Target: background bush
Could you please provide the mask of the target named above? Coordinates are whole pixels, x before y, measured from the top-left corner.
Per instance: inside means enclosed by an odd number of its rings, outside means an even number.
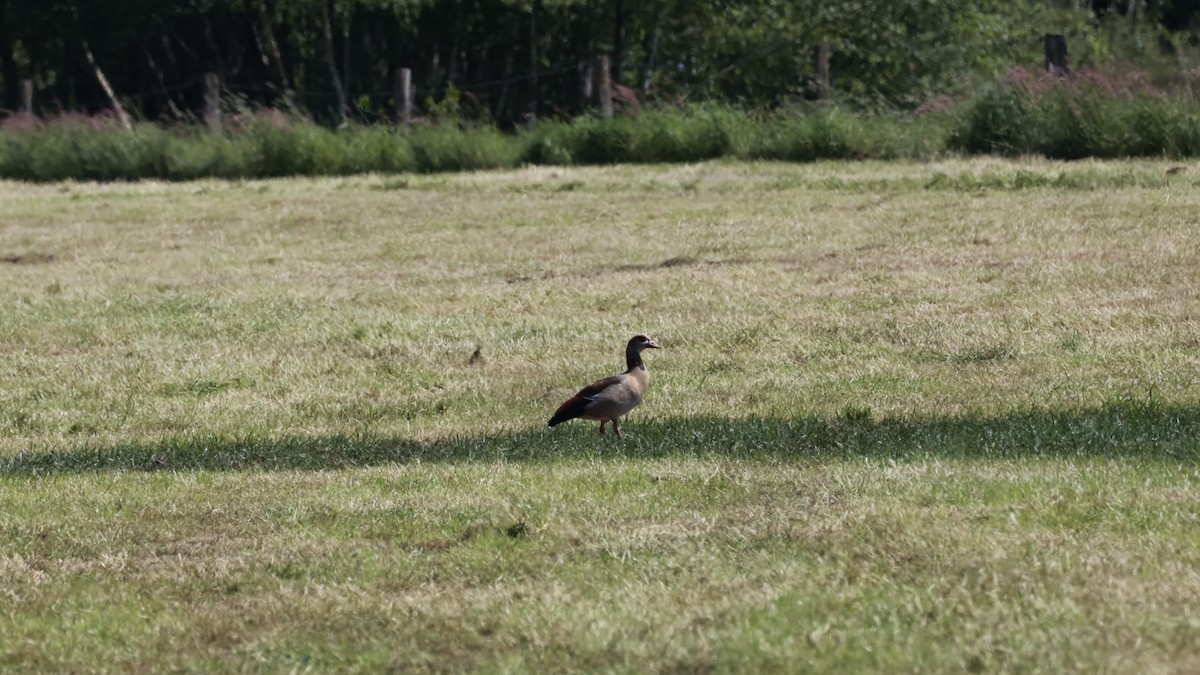
[[[462,129],[454,124],[430,128],[416,128],[405,134],[396,134],[393,142],[410,143],[416,170],[424,172],[464,171],[505,168],[515,166],[520,155],[520,147],[515,139],[489,127]]]
[[[972,154],[983,153],[1010,155],[1034,154],[1056,159],[1107,158],[1142,156],[1189,157],[1200,151],[1196,141],[1200,136],[1200,104],[1187,88],[1163,93],[1138,72],[1083,70],[1067,79],[1015,68],[1001,81],[986,89],[978,98],[965,104],[959,127],[948,134],[948,149]]]
[[[708,104],[684,108],[664,107],[604,119],[593,114],[569,122],[551,120],[507,134],[489,126],[464,125],[456,120],[410,128],[348,125],[336,130],[273,113],[234,119],[224,132],[213,134],[199,127],[138,124],[128,131],[107,117],[64,116],[47,120],[9,118],[0,129],[0,177],[28,181],[230,178],[488,170],[531,164],[557,165],[700,161],[719,158],[808,162],[829,159],[929,159],[948,153],[1044,156],[1059,159],[1159,156],[1178,158],[1200,155],[1200,102],[1186,90],[1163,93],[1135,75],[1118,78],[1085,70],[1065,80],[1017,69],[971,98],[939,101],[912,112],[811,105],[755,113],[739,107]]]

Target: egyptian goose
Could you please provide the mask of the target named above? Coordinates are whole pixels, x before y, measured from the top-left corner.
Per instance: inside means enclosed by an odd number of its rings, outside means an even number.
[[[623,373],[598,380],[585,387],[561,405],[548,422],[548,426],[553,427],[565,421],[578,418],[600,421],[599,433],[603,434],[606,423],[611,421],[617,438],[623,438],[618,419],[637,406],[642,400],[649,382],[648,371],[640,356],[644,349],[660,349],[659,345],[646,335],[635,335],[628,343],[626,349],[627,370]]]

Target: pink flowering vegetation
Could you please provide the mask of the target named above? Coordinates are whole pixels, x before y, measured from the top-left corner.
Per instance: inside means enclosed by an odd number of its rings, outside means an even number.
[[[98,132],[114,130],[121,128],[121,124],[116,114],[110,111],[103,111],[92,114],[80,112],[62,112],[47,116],[40,116],[25,112],[16,112],[6,111],[7,115],[0,114],[0,132],[16,133],[25,132],[43,132],[59,130],[68,131],[83,131]]]
[[[1072,71],[1068,77],[1054,75],[1044,70],[1020,66],[1011,68],[1004,75],[1001,81],[1006,85],[1019,90],[1036,100],[1051,94],[1066,94],[1073,97],[1100,95],[1111,98],[1135,99],[1144,97],[1159,98],[1166,96],[1166,92],[1152,83],[1149,76],[1143,69],[1130,68],[1086,66]]]

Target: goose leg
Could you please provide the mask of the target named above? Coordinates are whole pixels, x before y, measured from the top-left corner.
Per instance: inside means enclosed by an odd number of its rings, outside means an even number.
[[[605,426],[607,422],[607,420],[600,420],[599,434],[603,435],[605,432]]]
[[[618,439],[622,439],[623,438],[621,430],[619,424],[619,419],[613,419],[613,424],[614,430]]]

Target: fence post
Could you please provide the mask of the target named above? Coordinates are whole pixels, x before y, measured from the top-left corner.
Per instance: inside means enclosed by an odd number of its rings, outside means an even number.
[[[410,68],[398,68],[395,73],[394,88],[395,114],[398,121],[406,126],[411,124],[413,105],[412,72]]]
[[[595,79],[594,71],[595,59],[585,59],[579,62],[578,67],[579,82],[580,84],[579,95],[585,109],[593,99]]]
[[[602,117],[611,118],[613,114],[613,95],[610,68],[610,59],[608,55],[597,56],[595,69],[596,83],[595,90],[598,97]]]
[[[202,118],[206,126],[212,131],[218,131],[222,126],[220,100],[220,79],[218,73],[206,72],[203,76],[203,107]]]
[[[1067,56],[1067,45],[1065,36],[1058,34],[1046,34],[1044,38],[1045,44],[1045,63],[1046,69],[1052,76],[1066,76],[1070,74]]]
[[[86,58],[93,71],[98,83],[107,96],[114,111],[124,128],[132,132],[132,122],[118,99],[116,94],[92,52],[90,46],[86,40],[81,40],[81,47]]]
[[[828,100],[831,96],[831,83],[829,66],[830,54],[830,47],[828,43],[822,42],[813,49],[813,54],[817,83],[817,95],[819,100]]]
[[[32,105],[34,87],[32,79],[21,79],[19,83],[20,102],[19,113],[25,115],[32,115],[33,111],[33,103]]]

